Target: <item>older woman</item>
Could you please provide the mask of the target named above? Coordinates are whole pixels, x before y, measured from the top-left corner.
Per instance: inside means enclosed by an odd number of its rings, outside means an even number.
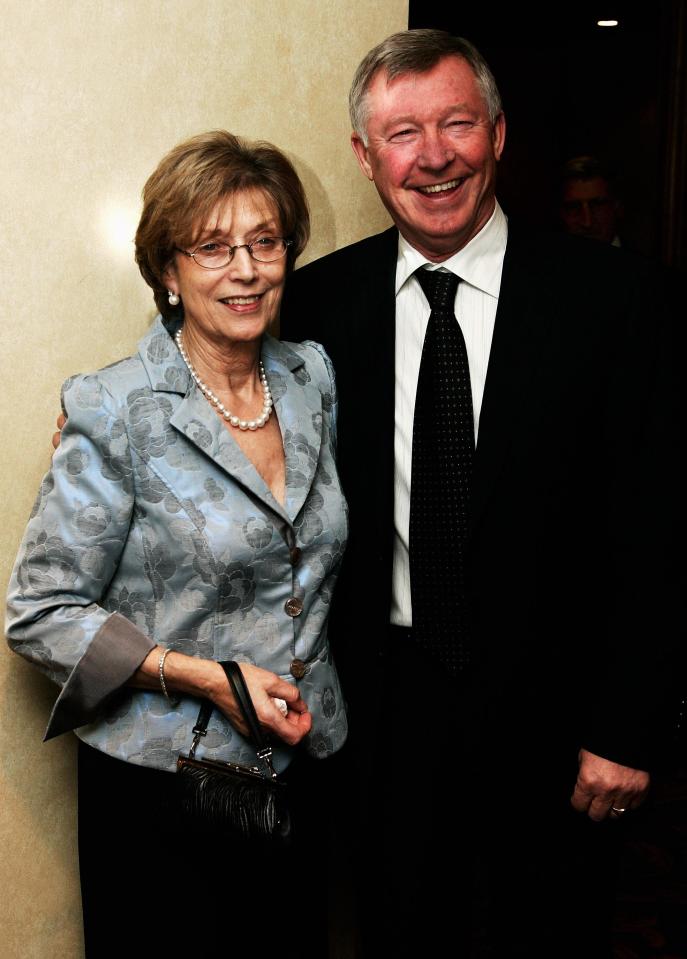
[[[254,955],[326,955],[326,948],[310,931],[323,925],[322,887],[307,849],[319,840],[313,827],[325,801],[318,792],[318,760],[337,752],[347,736],[344,707],[326,636],[330,597],[347,534],[346,509],[334,462],[336,395],[331,364],[317,343],[281,344],[267,333],[277,315],[286,277],[308,239],[309,219],[302,185],[288,160],[270,144],[248,144],[221,130],[189,139],[167,154],[146,184],[135,257],[161,312],[134,355],[96,373],[72,377],[64,386],[63,401],[68,420],[50,473],[45,477],[18,556],[9,591],[7,634],[10,645],[61,686],[45,738],[73,729],[79,739],[79,838],[87,956],[147,952],[151,955],[209,954],[246,942]],[[250,763],[256,757],[220,661],[239,660],[261,724],[274,740],[276,766],[292,780],[296,834],[305,842],[275,861],[268,852],[196,836],[178,817],[173,773],[179,752],[188,752],[201,698],[211,699],[216,711],[196,756]],[[297,925],[285,933],[286,917]]]

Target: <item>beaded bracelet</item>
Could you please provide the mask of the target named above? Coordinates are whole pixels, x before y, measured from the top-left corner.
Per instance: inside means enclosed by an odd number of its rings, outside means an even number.
[[[166,657],[170,651],[170,648],[164,649],[159,658],[158,667],[158,672],[160,684],[162,691],[171,706],[177,706],[179,703],[179,699],[170,696],[166,685],[164,673],[164,665]]]

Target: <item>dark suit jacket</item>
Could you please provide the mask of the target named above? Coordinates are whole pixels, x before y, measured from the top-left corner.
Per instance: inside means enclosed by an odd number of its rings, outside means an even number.
[[[545,756],[566,749],[572,757],[580,746],[625,765],[647,768],[671,682],[671,665],[676,643],[676,577],[670,557],[671,504],[675,499],[671,381],[664,368],[670,348],[665,311],[657,310],[648,265],[627,262],[620,251],[559,236],[535,237],[511,225],[483,402],[473,481],[467,565],[478,661],[475,670],[478,738],[512,756],[525,743]],[[390,604],[393,528],[394,359],[396,232],[395,228],[338,251],[299,270],[289,279],[282,311],[282,337],[293,340],[311,338],[323,343],[335,365],[340,401],[338,465],[350,509],[350,539],[333,611],[334,639],[355,721],[356,708],[366,715],[384,673],[374,668],[387,631]]]

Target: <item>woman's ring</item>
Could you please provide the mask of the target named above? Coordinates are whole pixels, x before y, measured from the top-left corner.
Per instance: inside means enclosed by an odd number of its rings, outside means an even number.
[[[610,812],[614,813],[619,816],[623,814],[627,811],[625,807],[612,807]]]

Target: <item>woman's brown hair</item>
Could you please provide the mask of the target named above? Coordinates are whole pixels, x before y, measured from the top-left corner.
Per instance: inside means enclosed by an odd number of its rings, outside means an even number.
[[[162,160],[145,185],[143,191],[143,208],[135,239],[135,258],[144,279],[152,289],[157,307],[164,317],[178,316],[181,307],[170,307],[163,277],[178,247],[190,246],[212,213],[218,202],[227,197],[246,190],[258,190],[270,199],[278,214],[284,236],[292,241],[287,250],[287,270],[291,270],[307,243],[310,231],[309,211],[304,190],[296,171],[284,154],[271,144],[263,141],[249,142],[222,129],[194,136],[174,147]]]

